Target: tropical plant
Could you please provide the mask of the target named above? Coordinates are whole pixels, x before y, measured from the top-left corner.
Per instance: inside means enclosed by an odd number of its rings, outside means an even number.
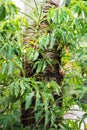
[[[25,129],[42,130],[56,130],[60,128],[61,130],[74,129],[74,130],[78,129],[80,125],[78,127],[77,123],[69,120],[67,121],[63,119],[64,114],[72,105],[77,104],[84,110],[87,110],[87,106],[79,101],[83,95],[82,90],[86,92],[87,78],[87,62],[86,49],[87,47],[85,43],[87,32],[86,27],[87,29],[87,2],[82,0],[78,0],[78,4],[76,0],[72,0],[67,7],[56,7],[54,6],[44,13],[44,6],[42,5],[38,6],[36,1],[34,0],[35,8],[33,8],[32,15],[23,13],[30,18],[34,22],[28,24],[25,18],[18,16],[18,8],[9,0],[4,1],[2,0],[0,2],[0,65],[0,110],[0,129],[7,130],[11,129],[12,130],[18,129],[19,130]],[[27,23],[27,30],[23,32],[23,28]],[[81,123],[87,115],[84,115],[80,123]]]
[[[17,115],[20,115],[19,110],[20,109],[18,105],[16,105],[15,101],[17,101],[17,97],[16,99],[13,95],[11,97],[10,90],[10,85],[13,81],[13,79],[18,78],[19,78],[20,74],[20,71],[22,71],[21,56],[21,44],[22,38],[21,40],[22,28],[23,26],[20,25],[24,22],[24,18],[20,17],[18,14],[18,10],[19,10],[12,1],[8,0],[5,1],[1,0],[0,1],[0,129],[8,130],[11,129],[16,129],[18,125],[19,126],[20,126],[19,121],[19,116]]]

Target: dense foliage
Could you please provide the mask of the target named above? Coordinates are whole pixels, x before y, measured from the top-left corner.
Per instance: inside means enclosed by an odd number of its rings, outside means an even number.
[[[25,102],[25,110],[27,110],[33,106],[33,110],[35,121],[36,122],[33,127],[33,130],[40,129],[46,130],[46,127],[50,124],[49,130],[57,130],[60,125],[60,130],[77,130],[80,125],[76,125],[79,124],[68,119],[68,121],[63,119],[64,115],[72,105],[77,104],[85,111],[87,110],[87,105],[81,102],[83,94],[87,91],[87,53],[86,51],[87,47],[86,43],[87,39],[87,2],[82,0],[77,0],[79,1],[74,0],[66,7],[64,6],[59,8],[54,6],[48,10],[44,15],[43,10],[43,4],[39,7],[35,0],[35,8],[33,8],[32,15],[24,14],[33,21],[32,24],[27,22],[26,19],[18,14],[19,10],[12,1],[8,0],[4,1],[0,0],[0,129],[5,130],[18,130],[31,129],[31,125],[29,128],[22,128],[22,125],[20,119],[21,116],[20,105]],[[55,63],[59,68],[58,73],[64,77],[62,79],[59,84],[56,80],[41,76],[41,74],[45,73],[48,66],[54,73],[54,67]],[[52,52],[56,55],[58,55],[59,59],[49,57],[49,53],[47,52]],[[80,122],[81,123],[87,116],[87,114],[85,114]],[[40,121],[44,118],[43,126],[40,125]],[[54,92],[59,97],[55,100]],[[25,32],[24,28],[27,24],[27,32]],[[62,108],[59,104],[62,98]],[[35,101],[33,105],[33,100]],[[61,118],[61,122],[59,121]]]

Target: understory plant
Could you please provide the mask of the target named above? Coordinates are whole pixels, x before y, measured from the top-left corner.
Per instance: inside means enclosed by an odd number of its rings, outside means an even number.
[[[87,110],[87,106],[82,101],[83,94],[87,89],[87,53],[86,51],[87,47],[86,43],[87,29],[87,2],[82,0],[72,0],[67,7],[57,7],[53,6],[44,12],[47,6],[45,3],[40,5],[34,0],[35,7],[31,7],[32,11],[31,15],[24,13],[18,9],[12,1],[8,0],[4,2],[1,0],[0,3],[0,129],[5,130],[26,130],[24,129],[32,130],[59,130],[57,129],[66,130],[79,130],[80,125],[87,116],[87,114],[84,115],[78,126],[78,121],[76,122],[69,120],[68,121],[64,119],[64,115],[69,109],[72,105],[77,104],[85,111]],[[25,14],[32,22],[26,21],[26,18],[19,16],[18,12]],[[29,1],[26,5],[30,7]]]

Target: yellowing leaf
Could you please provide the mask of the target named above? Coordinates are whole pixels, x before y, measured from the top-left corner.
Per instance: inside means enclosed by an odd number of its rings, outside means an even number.
[[[49,89],[51,87],[50,83],[48,83],[47,86]]]
[[[28,42],[31,44],[35,44],[35,41],[32,40]]]

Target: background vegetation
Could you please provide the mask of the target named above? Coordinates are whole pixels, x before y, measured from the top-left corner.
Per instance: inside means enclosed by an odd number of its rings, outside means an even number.
[[[32,21],[32,24],[27,22],[25,16],[19,15],[20,11],[11,0],[5,0],[7,1],[0,0],[0,130],[23,130],[27,129],[40,130],[55,130],[59,129],[64,130],[79,130],[80,125],[83,120],[87,117],[87,114],[83,115],[82,119],[78,126],[78,121],[74,122],[70,120],[66,120],[63,118],[65,113],[67,112],[72,105],[77,104],[85,111],[87,110],[87,105],[82,101],[85,101],[83,97],[85,97],[87,89],[87,50],[86,52],[87,46],[86,44],[87,38],[87,2],[83,0],[72,0],[67,7],[64,6],[60,8],[53,6],[48,10],[44,13],[45,4],[38,6],[35,0],[35,8],[32,8],[32,15],[26,14]],[[34,122],[30,123],[31,117]],[[25,115],[24,118],[23,111]]]

